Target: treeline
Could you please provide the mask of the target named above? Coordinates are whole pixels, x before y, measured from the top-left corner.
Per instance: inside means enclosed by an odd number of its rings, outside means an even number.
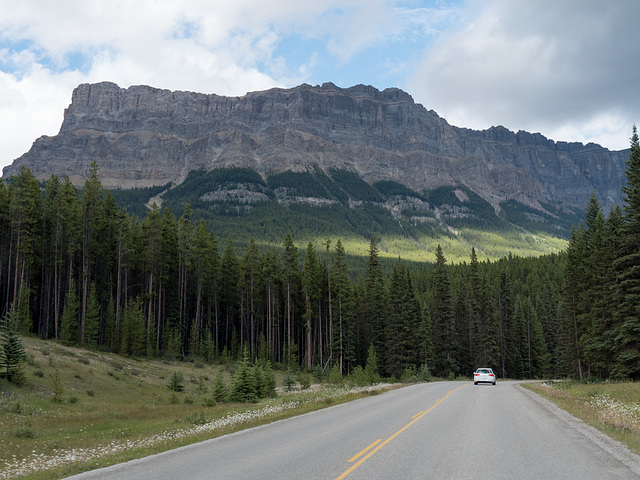
[[[437,247],[436,263],[410,267],[399,258],[389,276],[382,273],[377,238],[371,239],[362,275],[355,277],[339,238],[299,248],[287,234],[280,249],[260,250],[253,238],[242,252],[235,252],[231,237],[222,243],[203,221],[193,222],[189,205],[180,216],[153,207],[142,220],[117,207],[112,195],[101,187],[95,163],[81,191],[53,175],[42,187],[27,168],[0,187],[0,296],[2,316],[10,312],[14,327],[23,333],[130,355],[191,357],[212,361],[248,357],[290,367],[345,374],[373,365],[384,378],[424,373],[447,378],[470,374],[478,366],[491,366],[502,378],[537,378],[551,376],[637,377],[640,371],[640,272],[640,150],[634,128],[624,209],[616,209],[605,219],[595,199],[590,203],[585,224],[574,231],[568,253],[537,258],[508,257],[496,262],[479,262],[475,250],[471,249],[468,263],[449,265],[441,248]]]
[[[624,208],[615,207],[605,216],[596,198],[592,196],[587,208],[584,224],[573,231],[567,252],[566,285],[562,305],[562,315],[567,319],[565,334],[574,374],[582,378],[592,376],[603,378],[614,377],[640,379],[640,147],[635,125],[631,141],[631,149],[626,171],[627,183],[623,188]]]

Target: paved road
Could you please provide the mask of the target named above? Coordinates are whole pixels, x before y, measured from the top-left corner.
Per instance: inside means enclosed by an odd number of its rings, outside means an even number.
[[[627,449],[525,390],[515,382],[498,382],[497,386],[484,385],[474,386],[469,382],[437,382],[406,387],[368,398],[119,465],[71,477],[75,480],[99,479],[104,480],[319,479],[549,479],[578,480],[631,479],[640,478],[640,457],[629,453]]]

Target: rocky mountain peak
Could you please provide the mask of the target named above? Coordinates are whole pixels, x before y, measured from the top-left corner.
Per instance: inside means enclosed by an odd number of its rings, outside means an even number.
[[[23,164],[42,180],[53,174],[66,175],[76,184],[83,184],[93,159],[98,162],[103,186],[126,188],[180,183],[191,170],[234,166],[251,168],[263,175],[276,172],[340,169],[356,173],[368,182],[391,180],[419,191],[445,185],[463,184],[497,206],[501,200],[513,199],[540,208],[546,203],[582,209],[594,191],[604,207],[619,202],[628,152],[613,152],[593,144],[554,142],[541,135],[520,131],[516,133],[500,126],[478,131],[451,126],[434,112],[426,109],[405,92],[396,88],[381,90],[363,84],[343,89],[330,82],[317,87],[305,84],[292,88],[275,88],[238,97],[159,89],[148,86],[121,87],[111,82],[79,85],[74,91],[58,136],[37,138],[30,150],[3,170],[5,176],[14,175]]]

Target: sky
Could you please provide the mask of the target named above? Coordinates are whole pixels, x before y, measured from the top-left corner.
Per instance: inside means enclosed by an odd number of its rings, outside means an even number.
[[[80,84],[112,81],[124,88],[134,85],[234,96],[275,87],[289,88],[305,83],[317,86],[328,81],[345,88],[361,83],[381,89],[397,86],[455,126],[482,130],[500,124],[511,130],[537,132],[556,141],[594,142],[613,150],[628,149],[633,125],[640,122],[640,2],[636,0],[268,0],[0,0],[0,169],[27,151],[40,135],[57,135],[74,88]]]

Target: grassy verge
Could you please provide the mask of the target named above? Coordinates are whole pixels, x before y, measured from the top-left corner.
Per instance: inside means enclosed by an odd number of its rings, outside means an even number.
[[[143,360],[83,350],[34,339],[24,339],[29,361],[25,366],[27,384],[19,388],[5,380],[0,380],[0,479],[55,479],[133,459],[341,403],[372,394],[391,386],[384,385],[358,388],[319,387],[280,393],[278,397],[251,404],[217,404],[211,400],[212,382],[220,370],[229,379],[236,365],[211,365],[198,362]],[[179,372],[184,379],[184,392],[174,392],[166,387],[174,372]]]
[[[634,453],[640,454],[640,383],[626,382],[598,383],[581,383],[569,381],[560,382],[523,384],[528,388],[553,402],[561,408],[625,445]]]

